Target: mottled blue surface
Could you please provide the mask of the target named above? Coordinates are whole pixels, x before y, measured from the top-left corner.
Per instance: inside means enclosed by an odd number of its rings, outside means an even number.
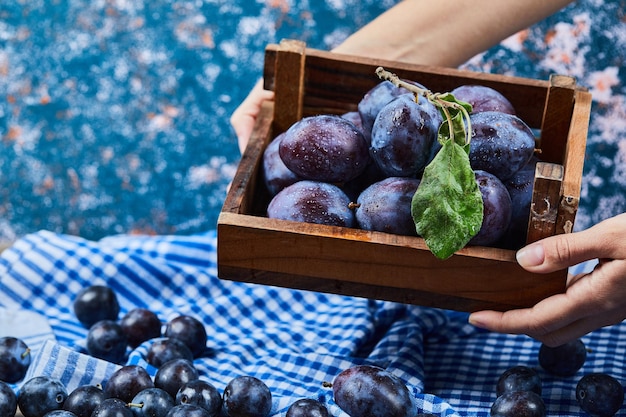
[[[328,49],[397,1],[193,0],[12,0],[0,2],[0,240],[8,240],[42,229],[96,239],[113,234],[134,232],[188,234],[213,228],[240,155],[228,119],[261,73],[264,45],[286,38],[304,39],[310,47]],[[515,36],[467,63],[466,68],[545,79],[553,72],[574,75],[581,84],[589,86],[595,97],[578,228],[583,228],[626,208],[626,123],[624,73],[626,30],[624,26],[624,1],[585,0]]]
[[[0,1],[0,236],[9,239],[40,229],[75,234],[94,239],[123,232],[174,233],[186,234],[213,228],[240,155],[228,119],[235,107],[243,100],[262,71],[264,45],[286,37],[302,39],[314,47],[327,49],[395,2],[310,2],[262,1],[72,0]]]

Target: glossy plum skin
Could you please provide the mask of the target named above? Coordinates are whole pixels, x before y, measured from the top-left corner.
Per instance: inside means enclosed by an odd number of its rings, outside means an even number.
[[[177,404],[168,411],[166,417],[211,417],[205,408],[190,404]]]
[[[364,417],[413,417],[417,411],[415,399],[405,384],[398,378],[384,369],[376,366],[368,365],[357,365],[346,369],[336,376],[332,385],[334,400],[337,405],[349,415]]]
[[[529,163],[504,182],[511,198],[512,208],[512,212],[510,225],[502,241],[502,247],[509,249],[516,250],[525,245],[527,236],[528,224],[532,199],[536,163],[540,161],[534,156]]]
[[[90,417],[95,408],[107,397],[101,388],[94,385],[84,385],[78,387],[71,392],[69,394],[63,405],[63,409],[72,412],[78,417]]]
[[[358,198],[355,213],[358,226],[365,230],[378,231],[396,234],[413,236],[417,234],[414,221],[411,214],[411,201],[420,183],[419,179],[404,177],[389,177],[381,181],[374,183],[363,191]]]
[[[125,360],[128,342],[120,324],[116,321],[108,320],[101,320],[90,327],[87,337],[86,347],[89,354],[97,358],[120,364]]]
[[[354,214],[350,207],[350,199],[340,188],[332,184],[314,181],[299,181],[278,193],[270,202],[267,209],[268,218],[338,226],[352,227],[356,224]]]
[[[194,358],[192,351],[184,342],[176,338],[162,337],[163,338],[156,339],[151,343],[146,354],[146,361],[153,366],[158,368],[168,361],[174,359],[180,358],[192,361]]]
[[[110,320],[114,321],[118,319],[120,308],[116,293],[110,287],[103,285],[93,285],[83,289],[76,295],[73,305],[74,312],[77,318],[85,328],[89,328],[98,321],[103,320]]]
[[[532,368],[526,366],[518,365],[510,368],[503,372],[499,378],[496,385],[496,395],[500,396],[506,392],[517,391],[532,391],[541,396],[542,390],[542,381],[540,375]]]
[[[164,334],[165,337],[176,338],[184,342],[189,348],[195,358],[200,357],[204,352],[206,348],[207,338],[207,332],[203,323],[193,316],[187,315],[180,315],[167,322]]]
[[[58,379],[43,375],[34,377],[26,381],[21,387],[18,396],[18,407],[24,417],[41,417],[49,411],[62,409],[63,404],[68,395],[67,391],[63,383]]]
[[[153,388],[154,384],[151,377],[148,373],[145,368],[137,365],[125,365],[116,370],[109,378],[104,387],[104,392],[107,398],[117,398],[129,403],[140,391],[149,388]]]
[[[372,128],[370,150],[371,156],[383,172],[389,176],[415,176],[422,171],[430,159],[431,149],[436,140],[439,126],[439,119],[434,119],[432,111],[415,102],[414,94],[404,94],[394,99],[381,109]]]
[[[281,159],[279,153],[279,146],[280,142],[284,136],[284,131],[271,141],[270,142],[264,151],[262,162],[262,174],[265,185],[271,196],[275,195],[284,188],[302,179],[288,168]]]
[[[371,132],[376,118],[381,109],[387,104],[399,95],[410,93],[407,89],[395,86],[395,85],[388,81],[382,81],[367,92],[364,95],[358,103],[358,112],[361,117],[362,127],[366,137],[371,137]]]
[[[496,111],[514,115],[516,114],[515,108],[509,100],[500,92],[490,87],[481,85],[471,84],[467,84],[455,88],[451,92],[457,99],[468,103],[472,105],[472,113],[475,113],[487,111]]]
[[[175,398],[180,388],[187,383],[199,379],[199,373],[192,361],[184,359],[174,359],[163,364],[157,372],[154,378],[154,383],[155,387],[163,389],[167,392],[174,398]]]
[[[132,348],[139,346],[143,342],[151,339],[161,337],[161,332],[162,324],[156,313],[144,308],[134,308],[125,314],[121,320],[120,323],[122,330],[126,336],[128,345]]]
[[[317,115],[303,118],[292,125],[286,132],[279,144],[279,155],[286,167],[297,175],[305,179],[335,183],[340,183],[348,181],[358,176],[363,172],[370,160],[367,142],[360,130],[351,122],[339,115]]]
[[[510,224],[512,209],[510,196],[506,188],[503,184],[496,176],[485,171],[475,170],[475,175],[483,201],[483,221],[479,232],[467,243],[470,245],[490,246],[496,244],[502,237],[507,230]]]
[[[9,336],[0,337],[0,380],[9,383],[15,383],[23,379],[31,363],[31,358],[30,349],[22,339]]]
[[[147,388],[137,393],[129,404],[129,408],[133,413],[135,417],[165,417],[169,411],[175,404],[174,400],[169,393],[159,388],[153,387],[155,388]]]
[[[580,338],[555,347],[552,347],[542,344],[539,349],[538,360],[541,367],[549,373],[553,375],[566,377],[575,375],[582,367],[586,361],[587,355],[587,350],[584,343]]]
[[[529,162],[534,154],[535,144],[535,138],[533,133],[526,123],[516,116],[500,112],[486,111],[484,112],[474,113],[470,116],[472,133],[469,156],[471,165],[474,170],[483,170],[494,174],[502,181],[506,181]]]
[[[126,405],[127,403],[122,400],[118,398],[107,398],[100,403],[94,410],[91,417],[134,417],[134,415],[130,408]]]
[[[624,389],[620,382],[614,377],[608,374],[602,373],[591,373],[583,376],[578,382],[576,386],[576,398],[583,411],[593,416],[608,417],[615,415],[623,405],[624,399]]]
[[[192,404],[206,409],[211,416],[215,416],[219,414],[222,406],[222,399],[220,394],[216,387],[207,381],[200,379],[195,379],[197,380],[190,381],[181,386],[176,394],[175,400],[176,404]]]
[[[359,112],[357,111],[350,111],[340,115],[341,117],[353,123],[357,128],[363,134],[365,139],[368,144],[371,139],[371,129],[364,129],[363,121]]]
[[[490,412],[490,417],[546,417],[546,412],[545,404],[540,395],[532,391],[527,391],[519,390],[507,392],[498,397],[492,405]]]
[[[17,397],[15,393],[11,387],[7,383],[0,381],[0,417],[14,417],[17,410]]]
[[[331,417],[326,406],[319,401],[312,399],[308,398],[304,398],[295,401],[288,409],[286,413],[285,417]]]
[[[223,401],[224,409],[229,417],[265,417],[269,415],[272,405],[272,395],[270,389],[264,382],[257,378],[252,376],[243,375],[233,378],[226,386],[223,393]]]

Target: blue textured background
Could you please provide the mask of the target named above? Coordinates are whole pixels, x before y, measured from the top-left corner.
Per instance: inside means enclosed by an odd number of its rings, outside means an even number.
[[[188,234],[213,228],[240,155],[228,118],[261,74],[264,45],[287,37],[305,40],[310,47],[328,49],[397,1],[194,0],[13,0],[0,3],[0,240],[12,240],[24,234],[43,229],[95,239],[118,233]],[[588,1],[580,2],[468,62],[466,68],[545,79],[553,72],[575,75],[581,84],[589,86],[596,97],[585,174],[584,199],[577,225],[582,228],[625,209],[626,186],[624,167],[626,159],[624,112],[625,1]]]

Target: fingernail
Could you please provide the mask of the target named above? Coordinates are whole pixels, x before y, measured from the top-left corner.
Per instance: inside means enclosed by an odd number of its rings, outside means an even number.
[[[517,251],[516,256],[517,261],[520,266],[525,267],[531,267],[541,265],[544,261],[544,250],[541,244],[527,246]]]
[[[478,328],[485,329],[486,327],[484,323],[480,320],[480,315],[475,313],[472,313],[468,318],[468,323]]]

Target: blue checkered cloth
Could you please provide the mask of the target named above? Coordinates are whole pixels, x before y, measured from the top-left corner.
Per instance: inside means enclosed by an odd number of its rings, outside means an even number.
[[[513,365],[536,367],[543,379],[543,395],[550,416],[585,416],[575,400],[575,386],[581,375],[590,372],[608,372],[624,383],[626,376],[626,333],[622,324],[598,330],[583,339],[590,351],[585,367],[569,379],[551,376],[540,368],[537,358],[539,343],[525,336],[493,334],[467,325],[467,314],[382,301],[233,282],[217,278],[215,231],[191,236],[113,236],[97,242],[43,231],[23,237],[0,256],[0,323],[4,323],[2,333],[10,333],[9,321],[2,321],[3,313],[24,311],[47,319],[49,328],[34,320],[30,338],[22,323],[19,330],[33,349],[33,360],[26,378],[40,374],[57,376],[71,389],[87,383],[103,383],[119,366],[87,356],[85,346],[87,331],[76,319],[72,310],[73,297],[84,287],[94,284],[107,284],[117,292],[123,314],[136,306],[151,309],[165,322],[181,314],[193,315],[204,323],[208,331],[207,351],[195,361],[202,377],[222,391],[231,378],[244,374],[256,376],[270,387],[273,397],[272,415],[283,416],[291,403],[300,398],[315,398],[325,402],[333,416],[347,416],[333,403],[332,392],[323,382],[331,382],[340,371],[356,364],[368,363],[384,367],[405,381],[417,398],[420,410],[442,416],[487,416],[495,397],[495,385],[499,375]],[[156,371],[145,362],[148,342],[129,352],[127,363],[144,365],[153,375]]]

